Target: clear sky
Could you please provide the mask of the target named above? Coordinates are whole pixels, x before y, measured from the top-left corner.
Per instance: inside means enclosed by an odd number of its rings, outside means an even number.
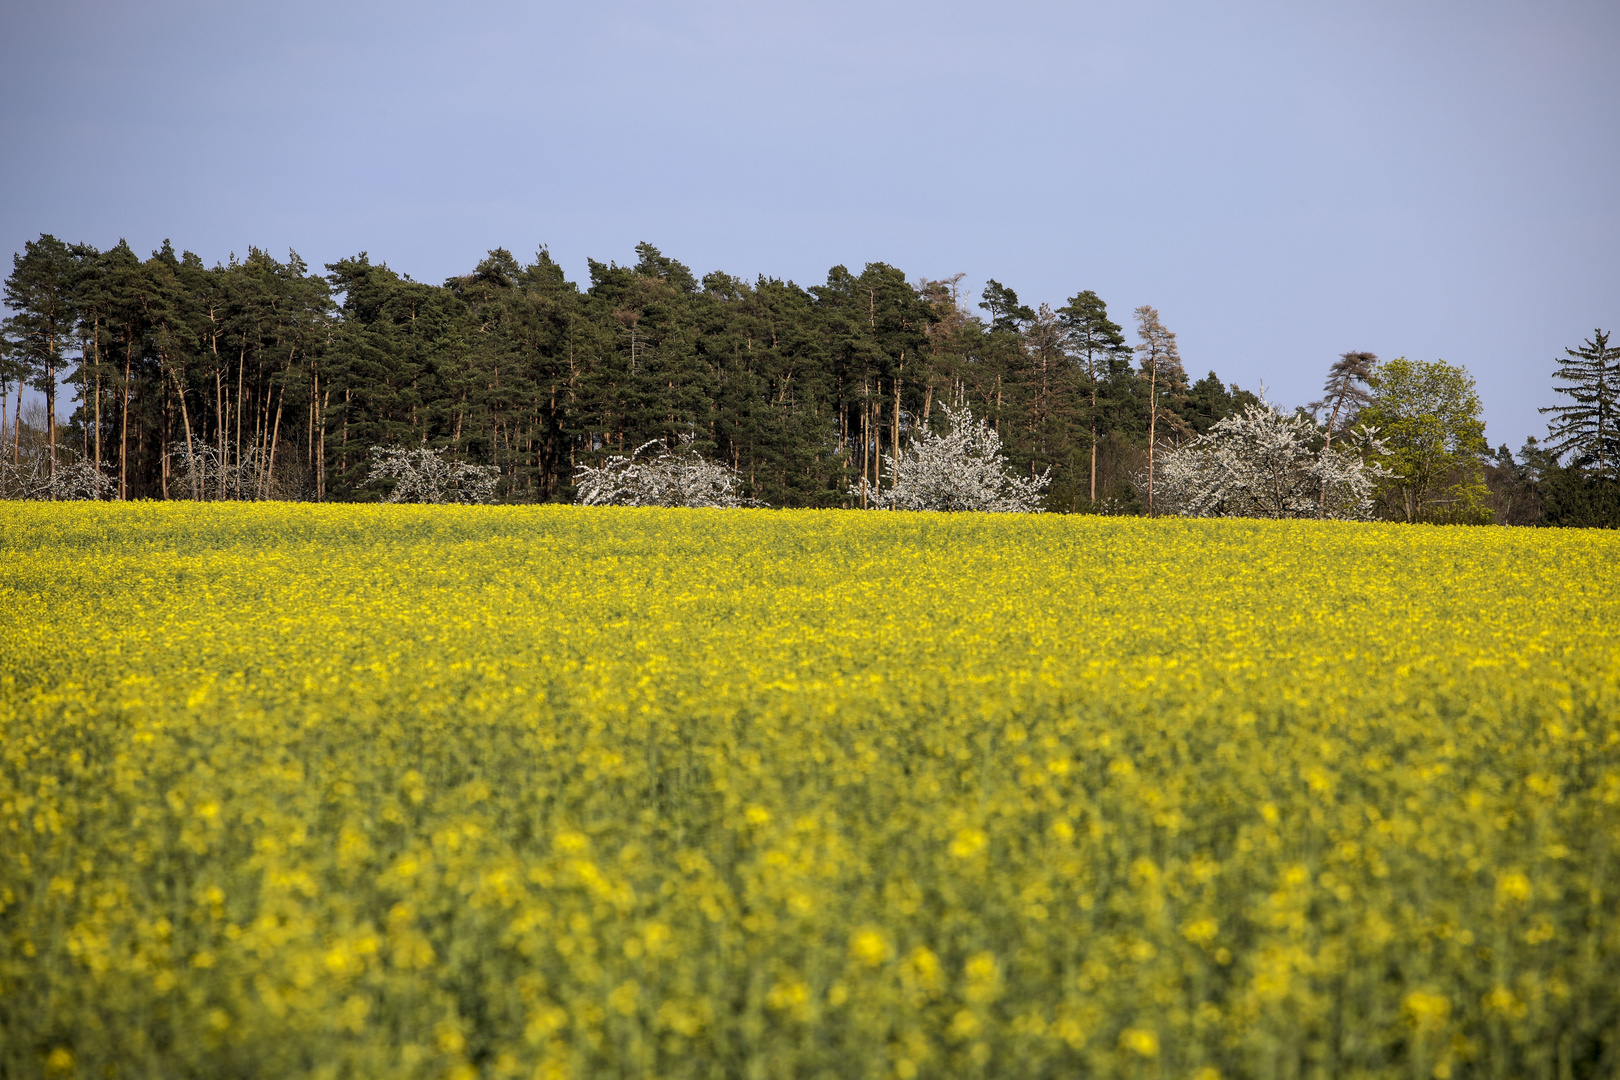
[[[588,257],[630,263],[643,239],[694,268],[819,283],[833,264],[893,263],[914,279],[965,272],[971,288],[995,277],[1033,306],[1094,288],[1122,324],[1138,304],[1157,306],[1195,377],[1210,369],[1289,406],[1315,397],[1328,363],[1350,348],[1463,364],[1477,377],[1493,445],[1543,433],[1553,357],[1620,318],[1620,10],[1615,0],[1269,2],[728,2],[232,2],[0,0],[0,245],[12,252],[42,232],[107,247],[123,236],[143,255],[168,238],[212,263],[253,245],[320,264],[363,250],[422,281],[464,272],[495,245],[527,258],[542,243],[578,279]]]

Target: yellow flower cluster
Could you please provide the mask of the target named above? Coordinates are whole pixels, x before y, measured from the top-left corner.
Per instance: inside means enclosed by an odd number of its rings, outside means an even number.
[[[1610,1075],[1620,1066],[1620,537],[1610,533],[1267,522],[819,512],[13,503],[0,505],[0,1075],[11,1077],[1149,1077]]]

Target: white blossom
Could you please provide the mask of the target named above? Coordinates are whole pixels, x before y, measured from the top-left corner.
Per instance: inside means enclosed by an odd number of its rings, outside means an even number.
[[[1383,449],[1373,430],[1360,429],[1324,448],[1322,433],[1313,419],[1301,413],[1285,415],[1267,401],[1216,423],[1207,433],[1162,455],[1158,479],[1160,505],[1171,512],[1190,517],[1313,518],[1365,520],[1371,516],[1375,485],[1388,472],[1363,456]]]
[[[611,455],[598,467],[579,465],[576,478],[577,503],[588,505],[733,508],[764,505],[741,495],[742,477],[726,464],[707,460],[693,448],[694,435],[681,435],[673,452],[660,440],[652,440],[634,449],[630,456]],[[640,455],[654,446],[660,450],[655,457],[640,460]]]
[[[369,450],[373,461],[366,482],[393,480],[395,484],[385,501],[396,503],[457,503],[472,504],[493,502],[495,488],[499,480],[499,469],[494,466],[481,466],[445,459],[443,449],[405,449],[375,446]]]
[[[0,498],[63,501],[96,500],[110,497],[116,489],[114,481],[88,461],[79,461],[68,464],[59,464],[53,474],[50,470],[48,459],[39,455],[15,463],[0,461]]]
[[[888,487],[866,492],[871,505],[877,509],[1029,513],[1042,511],[1041,494],[1050,483],[1049,470],[1038,477],[1022,478],[1012,475],[1003,456],[1000,435],[985,421],[975,421],[969,407],[964,404],[959,408],[943,406],[951,431],[941,436],[925,429],[910,441],[897,460],[886,453],[882,460]],[[862,488],[852,485],[849,494],[860,497]]]

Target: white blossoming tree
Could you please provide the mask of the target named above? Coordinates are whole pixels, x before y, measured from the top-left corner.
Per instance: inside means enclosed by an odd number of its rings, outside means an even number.
[[[883,455],[888,487],[866,492],[870,505],[877,509],[1029,513],[1042,511],[1041,495],[1050,482],[1049,472],[1025,479],[1012,474],[1003,456],[1000,436],[985,420],[975,421],[968,405],[957,407],[943,406],[951,430],[943,436],[924,429],[896,458]],[[849,494],[859,497],[861,489],[854,485]]]
[[[674,451],[658,439],[637,447],[629,456],[611,455],[599,466],[578,466],[576,478],[576,502],[583,505],[734,508],[765,505],[741,495],[742,476],[722,462],[709,461],[694,449],[695,436],[682,434]],[[657,455],[642,459],[642,453],[657,446]]]
[[[1373,430],[1360,429],[1327,445],[1315,421],[1303,414],[1285,415],[1267,401],[1216,423],[1206,434],[1162,455],[1157,480],[1161,508],[1183,516],[1216,517],[1369,519],[1377,482],[1389,473],[1365,456],[1382,452],[1382,444]]]
[[[486,504],[494,501],[495,488],[499,480],[499,469],[494,466],[473,465],[446,459],[443,449],[407,449],[373,446],[370,451],[372,461],[366,482],[394,481],[385,501],[394,503],[463,504]]]
[[[49,460],[38,455],[15,463],[0,461],[0,499],[55,500],[56,501],[97,500],[109,498],[116,489],[112,480],[88,461],[61,464],[51,473]]]

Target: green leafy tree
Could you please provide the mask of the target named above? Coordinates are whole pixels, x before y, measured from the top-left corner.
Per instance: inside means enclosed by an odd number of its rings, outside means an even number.
[[[1554,390],[1571,398],[1571,404],[1539,409],[1543,413],[1550,413],[1548,448],[1558,456],[1572,454],[1575,466],[1593,468],[1600,476],[1620,481],[1620,348],[1609,347],[1609,333],[1596,329],[1593,338],[1585,341],[1580,349],[1566,349],[1554,377],[1565,385],[1555,385]]]
[[[1402,357],[1377,364],[1367,379],[1373,398],[1359,416],[1363,425],[1375,429],[1386,450],[1375,459],[1393,474],[1381,485],[1380,496],[1386,515],[1409,522],[1486,524],[1491,518],[1480,458],[1487,453],[1481,404],[1473,379],[1464,368],[1441,361],[1412,361]]]

